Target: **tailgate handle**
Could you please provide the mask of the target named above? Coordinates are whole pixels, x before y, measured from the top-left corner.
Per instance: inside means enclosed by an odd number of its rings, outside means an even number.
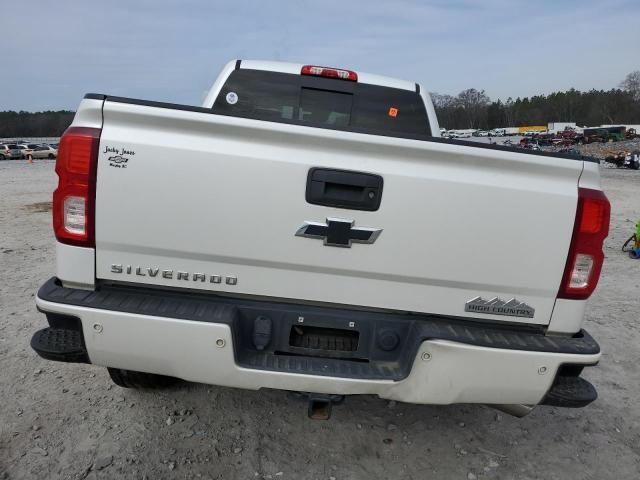
[[[379,208],[382,196],[383,178],[378,175],[353,171],[321,168],[314,167],[309,170],[307,179],[306,196],[306,201],[311,204],[356,210],[375,211]]]

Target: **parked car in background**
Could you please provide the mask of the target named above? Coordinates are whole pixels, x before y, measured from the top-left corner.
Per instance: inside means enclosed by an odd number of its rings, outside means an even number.
[[[490,132],[485,130],[479,130],[473,135],[480,137],[485,137],[489,136]]]
[[[8,144],[8,151],[7,149],[8,157],[6,158],[13,159],[22,159],[26,158],[27,148],[25,145],[12,144]]]
[[[473,132],[469,131],[463,131],[458,133],[458,137],[456,138],[471,138]]]
[[[51,159],[55,159],[57,156],[57,150],[49,145],[35,145],[33,149],[31,154],[34,159],[44,159],[46,158]]]
[[[19,147],[23,150],[23,153],[25,157],[25,159],[27,155],[33,152],[33,148],[38,145],[35,144],[19,143],[18,146]]]
[[[9,156],[8,149],[9,151],[8,145],[4,144],[0,144],[0,160],[4,160],[10,157]]]

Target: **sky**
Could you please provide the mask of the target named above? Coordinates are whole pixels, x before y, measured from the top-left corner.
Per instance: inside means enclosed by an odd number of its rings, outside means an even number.
[[[0,0],[0,59],[0,110],[41,110],[76,109],[84,93],[92,92],[199,106],[222,66],[232,58],[276,60],[340,67],[416,81],[429,91],[454,95],[467,88],[484,89],[492,99],[524,96],[568,89],[608,89],[616,87],[630,71],[640,70],[640,2],[636,0],[532,0],[430,1],[406,0],[230,0],[126,0]]]

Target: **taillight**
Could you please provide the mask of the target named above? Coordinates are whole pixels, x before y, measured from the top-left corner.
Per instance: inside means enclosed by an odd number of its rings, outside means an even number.
[[[58,186],[53,195],[53,226],[56,239],[61,242],[78,246],[95,247],[95,200],[97,161],[101,130],[96,128],[74,127],[69,127],[62,136],[59,146],[55,169],[59,178]]]
[[[558,297],[568,299],[587,299],[595,289],[599,279],[604,258],[603,243],[608,234],[610,215],[610,204],[603,191],[583,188],[578,188],[578,202],[572,240],[568,257]]]
[[[301,74],[304,75],[319,76],[339,79],[353,81],[357,81],[358,79],[357,74],[353,71],[328,67],[306,65],[301,68]]]

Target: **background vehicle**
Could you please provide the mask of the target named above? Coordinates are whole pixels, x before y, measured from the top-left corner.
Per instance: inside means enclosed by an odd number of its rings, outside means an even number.
[[[532,130],[528,130],[523,133],[523,136],[528,137],[536,137],[543,134],[546,134],[546,131]]]
[[[576,122],[548,122],[547,129],[548,133],[558,134],[568,129],[576,129]]]
[[[619,168],[627,168],[636,170],[640,169],[640,151],[629,152],[627,151],[620,151],[616,152],[611,152],[605,159],[606,162],[614,164]]]
[[[9,159],[26,159],[26,154],[28,150],[26,146],[24,145],[12,144],[8,144],[7,157]]]
[[[628,128],[625,133],[625,139],[628,140],[634,139],[640,137],[640,135],[638,135],[635,128]]]
[[[444,135],[448,138],[454,139],[465,138],[471,138],[476,131],[476,130],[469,129],[466,129],[462,130],[450,130]]]
[[[535,151],[540,150],[540,146],[538,140],[529,136],[525,136],[520,140],[519,144],[520,148],[522,148]]]
[[[605,143],[609,141],[609,131],[605,128],[597,127],[599,128],[584,128],[584,143]]]
[[[21,143],[23,144],[18,144],[18,146],[23,152],[23,157],[26,158],[28,154],[32,154],[33,150],[33,147],[37,145],[33,144]]]
[[[613,141],[615,142],[625,140],[626,132],[626,127],[622,126],[616,126],[612,127],[606,127],[608,134],[608,141]]]
[[[46,359],[102,364],[119,386],[164,386],[171,378],[250,389],[276,388],[324,395],[372,394],[404,402],[508,404],[511,412],[528,412],[526,405],[584,406],[595,399],[595,389],[579,376],[583,368],[599,362],[599,345],[581,328],[586,300],[595,288],[603,261],[602,243],[608,232],[609,204],[600,188],[598,165],[579,158],[439,138],[439,127],[427,89],[413,82],[342,69],[288,63],[240,60],[227,63],[201,108],[92,94],[87,95],[62,140],[55,168],[60,180],[52,202],[58,257],[56,277],[44,283],[35,300],[50,325],[33,336],[32,347]],[[513,220],[513,212],[526,212],[526,221]],[[465,255],[472,237],[474,255]]]
[[[34,145],[31,154],[34,159],[43,159],[45,158],[52,159],[56,158],[57,154],[57,150],[52,147],[48,145]]]
[[[8,145],[4,144],[0,144],[0,160],[4,160],[10,157],[9,156],[8,149],[9,151]]]
[[[547,133],[548,134],[540,134],[534,137],[536,141],[539,146],[550,146],[554,144],[555,136],[555,135]]]
[[[471,130],[467,129],[468,130],[458,130],[457,129],[455,138],[470,138],[472,137],[475,130]]]
[[[564,130],[558,133],[556,137],[559,142],[567,145],[574,144],[583,144],[585,140],[584,134],[580,132],[576,129],[570,128],[565,128]]]

